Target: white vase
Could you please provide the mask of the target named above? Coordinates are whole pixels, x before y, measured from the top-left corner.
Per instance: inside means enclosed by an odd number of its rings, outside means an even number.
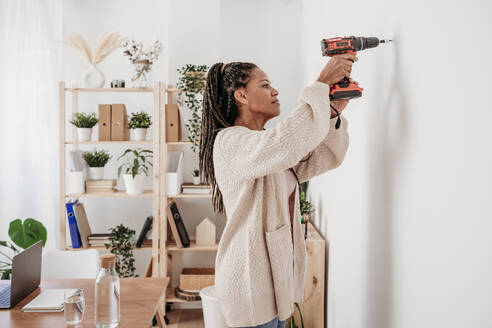
[[[134,128],[136,129],[132,129],[133,133],[133,140],[136,141],[142,141],[146,140],[147,128]]]
[[[83,73],[82,78],[82,86],[86,88],[101,88],[103,87],[105,82],[105,78],[103,74],[95,65],[92,65]]]
[[[103,178],[104,171],[104,167],[89,167],[89,180],[102,180]]]
[[[92,128],[77,128],[78,137],[78,141],[81,142],[85,141],[89,141],[91,140]]]
[[[199,185],[200,183],[200,179],[199,175],[198,177],[193,176],[193,184],[195,185]]]
[[[144,192],[144,183],[145,175],[141,173],[142,174],[138,174],[133,178],[131,174],[123,174],[123,178],[126,189],[127,194],[140,194]]]

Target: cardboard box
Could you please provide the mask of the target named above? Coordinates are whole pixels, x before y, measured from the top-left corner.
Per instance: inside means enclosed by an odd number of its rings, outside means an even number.
[[[130,131],[128,127],[128,119],[126,111],[126,108],[124,104],[111,104],[111,141],[125,141],[130,140]]]
[[[166,118],[166,142],[177,142],[181,140],[180,131],[180,120],[179,109],[177,104],[166,104],[165,112]]]
[[[111,139],[111,105],[109,104],[99,104],[99,122],[98,120],[99,141],[110,141]]]

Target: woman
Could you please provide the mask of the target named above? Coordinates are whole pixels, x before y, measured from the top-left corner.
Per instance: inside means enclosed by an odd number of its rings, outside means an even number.
[[[337,166],[342,162],[348,145],[347,122],[342,116],[340,129],[335,128],[337,117],[347,104],[349,100],[329,101],[330,85],[350,76],[352,63],[357,57],[347,54],[333,57],[322,70],[317,81],[303,90],[298,108],[284,120],[273,128],[265,130],[264,126],[267,121],[279,115],[278,91],[272,87],[266,74],[254,64],[237,62],[227,64],[217,63],[208,71],[203,103],[202,132],[200,144],[200,171],[213,188],[213,200],[215,210],[226,214],[227,222],[218,247],[215,266],[215,289],[228,327],[284,327],[286,319],[293,313],[294,303],[303,301],[305,270],[305,242],[300,220],[298,184]]]

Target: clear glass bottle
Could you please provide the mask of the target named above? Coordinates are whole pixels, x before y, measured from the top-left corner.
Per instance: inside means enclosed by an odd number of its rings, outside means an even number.
[[[97,276],[95,284],[95,321],[96,327],[117,327],[120,321],[120,284],[119,277],[114,268],[115,258],[115,254],[104,254],[100,256],[100,270]]]

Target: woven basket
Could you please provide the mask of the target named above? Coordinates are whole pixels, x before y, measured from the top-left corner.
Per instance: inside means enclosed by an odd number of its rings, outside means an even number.
[[[214,285],[215,269],[213,268],[183,268],[179,281],[179,288],[184,291],[199,291],[205,287],[209,286]]]

